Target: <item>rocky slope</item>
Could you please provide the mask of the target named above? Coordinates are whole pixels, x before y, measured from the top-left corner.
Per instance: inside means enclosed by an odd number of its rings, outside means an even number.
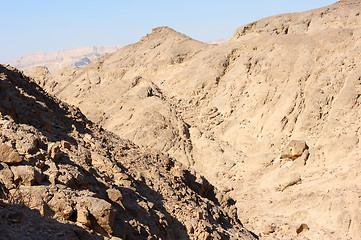
[[[16,60],[9,62],[10,65],[17,67],[17,68],[26,72],[30,72],[34,67],[39,66],[44,66],[48,68],[50,72],[55,73],[61,69],[65,67],[79,67],[84,66],[88,64],[92,61],[106,54],[114,52],[120,48],[120,46],[89,46],[87,47],[82,47],[46,53],[47,52],[39,52],[27,54]]]
[[[0,192],[2,200],[0,204],[0,219],[1,239],[18,239],[23,236],[27,239],[255,239],[255,236],[245,229],[238,218],[234,200],[216,189],[203,177],[159,151],[140,148],[129,141],[122,139],[87,120],[79,110],[48,95],[36,84],[15,69],[0,65]],[[40,214],[51,218],[56,220],[44,218]],[[45,225],[35,224],[34,220]]]
[[[361,1],[344,0],[326,7],[305,12],[274,16],[243,26],[236,30],[232,39],[219,45],[202,43],[166,27],[157,28],[137,43],[127,46],[92,63],[83,69],[65,69],[54,76],[47,74],[45,68],[29,74],[49,91],[64,100],[77,106],[91,119],[111,131],[138,144],[167,152],[173,157],[203,174],[214,185],[231,195],[237,201],[239,218],[246,219],[246,226],[264,239],[357,239],[361,237],[360,210],[360,169],[361,146],[360,139],[361,85],[361,68],[359,60],[361,56]]]

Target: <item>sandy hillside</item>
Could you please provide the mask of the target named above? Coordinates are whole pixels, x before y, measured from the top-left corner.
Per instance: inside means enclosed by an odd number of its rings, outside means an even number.
[[[0,219],[1,239],[115,239],[238,239],[250,240],[255,239],[254,235],[244,228],[238,216],[234,200],[217,189],[199,174],[159,151],[138,147],[133,143],[105,130],[89,121],[77,108],[64,103],[48,95],[37,85],[18,70],[0,65]]]
[[[247,219],[245,226],[265,239],[361,239],[360,204],[361,136],[361,65],[361,1],[344,0],[326,7],[305,12],[273,16],[243,26],[236,30],[232,39],[219,45],[202,43],[166,27],[157,28],[137,42],[101,58],[82,69],[65,69],[52,76],[43,68],[37,68],[30,74],[40,85],[63,100],[79,107],[85,115],[105,128],[139,145],[161,150],[204,175],[212,184],[231,195],[236,201],[240,218]]]
[[[87,47],[82,47],[70,49],[63,50],[54,52],[41,52],[31,53],[23,56],[13,61],[9,62],[9,64],[17,68],[26,72],[30,72],[34,67],[39,66],[44,66],[48,68],[51,73],[56,73],[61,69],[65,67],[80,67],[84,66],[88,64],[92,61],[106,54],[114,52],[122,46],[89,46]]]

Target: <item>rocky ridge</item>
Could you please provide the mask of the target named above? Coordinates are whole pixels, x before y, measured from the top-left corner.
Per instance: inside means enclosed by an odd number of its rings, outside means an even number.
[[[138,42],[93,62],[83,69],[66,69],[55,75],[43,74],[41,79],[35,74],[30,74],[49,91],[62,99],[79,107],[85,115],[105,128],[139,144],[163,151],[204,175],[212,184],[231,195],[236,201],[239,216],[246,221],[246,226],[264,239],[318,239],[359,238],[361,226],[359,222],[359,190],[360,150],[361,74],[359,65],[361,41],[361,1],[344,0],[323,8],[300,13],[286,14],[265,18],[237,29],[232,39],[219,45],[202,43],[166,27],[157,28]]]
[[[2,199],[0,203],[0,225],[4,239],[15,239],[19,236],[24,236],[28,239],[171,239],[253,239],[256,237],[245,229],[238,218],[235,203],[232,199],[212,186],[205,178],[159,151],[140,148],[128,140],[124,140],[87,120],[77,108],[62,102],[46,93],[34,82],[16,69],[0,65],[0,191]],[[44,228],[40,228],[33,221],[44,224]]]

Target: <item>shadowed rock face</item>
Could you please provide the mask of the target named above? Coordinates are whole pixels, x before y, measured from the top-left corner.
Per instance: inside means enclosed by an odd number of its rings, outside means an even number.
[[[64,223],[42,216],[37,210],[33,210],[23,205],[19,205],[7,204],[1,201],[0,202],[0,221],[1,239],[7,240],[16,239],[37,239],[41,240],[52,239],[68,239],[97,240],[104,239],[102,236],[91,234],[81,227],[71,224]]]
[[[330,6],[301,13],[285,14],[263,19],[236,29],[233,39],[219,45],[202,43],[166,27],[157,28],[138,42],[93,62],[83,69],[66,69],[55,75],[48,75],[42,80],[35,75],[31,75],[49,91],[62,99],[79,107],[85,115],[105,128],[140,145],[146,146],[166,152],[172,157],[200,172],[215,186],[230,194],[236,201],[239,216],[246,217],[246,226],[267,238],[359,238],[361,228],[358,211],[359,184],[360,158],[361,67],[359,62],[361,50],[361,1],[341,1]],[[284,149],[296,138],[305,141],[309,149],[303,149],[302,155],[288,153],[282,157]],[[308,226],[307,230],[297,231],[301,225]]]
[[[19,234],[29,231],[31,237],[38,228],[28,219],[32,216],[53,229],[59,227],[56,235],[63,239],[109,239],[113,237],[124,239],[255,239],[254,235],[244,229],[238,217],[234,202],[228,196],[214,188],[205,178],[159,151],[140,148],[131,142],[120,138],[87,120],[79,110],[48,95],[34,82],[15,69],[0,65],[0,162],[0,186],[2,202],[0,204],[0,228],[8,228],[5,232],[9,239],[16,239]],[[42,231],[38,239],[47,239],[55,234]],[[15,232],[15,224],[23,224],[23,232]],[[15,216],[17,223],[4,220],[10,214]],[[63,224],[41,218],[39,214],[57,220]],[[30,215],[26,215],[30,210],[26,208],[37,210]],[[8,204],[16,204],[7,211]],[[25,206],[17,208],[19,204]]]

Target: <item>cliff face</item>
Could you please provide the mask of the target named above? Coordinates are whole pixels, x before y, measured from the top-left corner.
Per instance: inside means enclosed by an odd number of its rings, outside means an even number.
[[[0,226],[6,239],[17,239],[19,235],[39,239],[116,239],[253,239],[253,235],[244,228],[239,220],[233,200],[215,188],[203,177],[159,151],[142,148],[107,131],[89,121],[78,109],[48,95],[34,82],[17,70],[0,65],[0,198]],[[45,226],[34,224],[31,219],[36,219]],[[51,220],[41,217],[40,214],[55,219]],[[47,232],[41,227],[48,227]]]
[[[66,69],[55,75],[46,74],[44,69],[32,76],[49,91],[65,101],[76,105],[91,119],[111,131],[138,144],[163,151],[202,174],[213,184],[234,198],[238,207],[238,214],[251,230],[265,238],[305,238],[316,239],[359,238],[361,227],[359,219],[359,188],[360,156],[361,69],[359,61],[361,52],[361,1],[341,1],[333,5],[301,13],[285,14],[263,19],[237,29],[232,39],[217,46],[199,42],[166,27],[158,28],[135,44],[129,45],[90,64],[82,69]]]

